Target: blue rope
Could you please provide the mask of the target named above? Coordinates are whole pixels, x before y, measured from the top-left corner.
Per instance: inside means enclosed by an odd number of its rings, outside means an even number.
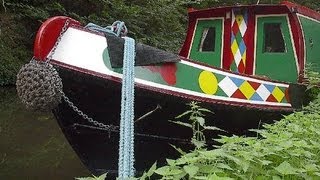
[[[116,21],[111,25],[112,26],[102,27],[93,23],[89,23],[84,27],[94,31],[106,33],[112,35],[119,37],[121,37],[126,36],[128,31],[126,27],[124,22],[120,21]]]
[[[130,177],[134,177],[134,116],[134,69],[135,47],[135,42],[132,38],[125,37],[124,53],[123,64],[122,92],[121,101],[120,137],[119,144],[119,153],[118,172],[118,176],[120,180]]]
[[[135,169],[134,168],[134,75],[135,47],[135,43],[134,39],[128,37],[124,37],[125,41],[124,48],[123,67],[122,90],[121,98],[120,131],[119,149],[118,170],[118,176],[120,180],[126,179],[134,176]],[[87,24],[85,27],[91,30],[105,33],[119,37],[127,36],[127,29],[123,21],[115,21],[111,26],[103,27],[97,25],[92,23]]]

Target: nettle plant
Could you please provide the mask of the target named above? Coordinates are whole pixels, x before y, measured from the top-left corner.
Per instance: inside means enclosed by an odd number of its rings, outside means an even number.
[[[250,130],[257,133],[256,137],[226,136],[220,136],[220,138],[214,140],[222,144],[212,150],[207,150],[202,143],[205,139],[202,132],[205,128],[205,117],[202,112],[209,112],[208,110],[204,110],[196,103],[189,104],[192,109],[176,117],[179,118],[189,115],[190,123],[178,122],[174,122],[193,129],[193,136],[192,140],[196,146],[195,150],[188,153],[179,150],[181,157],[175,160],[167,159],[167,165],[159,168],[154,164],[150,170],[143,175],[140,179],[151,179],[158,175],[162,179],[260,179],[320,179],[320,113],[320,96],[300,111],[283,117],[285,118],[272,124],[265,124],[262,129],[254,130]],[[197,141],[203,141],[199,145]]]
[[[217,131],[223,131],[222,129],[212,126],[207,126],[205,123],[205,113],[213,113],[213,112],[207,109],[201,107],[198,102],[192,102],[188,104],[187,104],[190,108],[190,109],[183,113],[177,116],[176,119],[181,119],[187,116],[188,116],[188,122],[176,121],[170,121],[170,122],[187,127],[191,129],[192,129],[192,134],[191,143],[198,149],[202,148],[206,146],[206,138],[204,134],[205,129],[206,130]]]

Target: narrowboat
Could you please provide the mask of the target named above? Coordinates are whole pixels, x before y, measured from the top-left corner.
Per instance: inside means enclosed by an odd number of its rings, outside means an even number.
[[[320,13],[291,2],[285,1],[276,5],[254,4],[212,8],[200,10],[189,8],[187,13],[189,18],[185,41],[179,54],[170,53],[143,44],[135,43],[134,90],[134,116],[136,120],[134,124],[135,168],[137,173],[141,172],[157,161],[162,162],[177,155],[176,151],[171,145],[187,149],[191,147],[190,140],[192,133],[188,128],[169,122],[187,109],[186,104],[195,101],[200,102],[202,106],[215,113],[206,115],[206,124],[221,128],[231,133],[241,134],[249,128],[258,128],[259,123],[277,120],[301,107],[305,99],[306,66],[311,63],[314,71],[320,72]],[[110,35],[95,27],[83,26],[77,21],[68,17],[57,16],[49,19],[42,24],[36,36],[34,47],[34,61],[41,62],[45,61],[56,69],[62,82],[64,98],[52,111],[66,138],[79,157],[92,173],[99,174],[107,172],[110,178],[118,172],[118,158],[122,79],[124,70],[122,60],[125,49],[123,38]],[[24,86],[28,81],[23,82],[18,76],[17,86]],[[22,96],[25,91],[17,91]],[[207,139],[215,137],[212,133]],[[50,85],[41,88],[47,89]]]

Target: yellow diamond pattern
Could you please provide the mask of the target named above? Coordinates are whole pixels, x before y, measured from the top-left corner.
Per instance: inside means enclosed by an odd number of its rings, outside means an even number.
[[[272,94],[278,102],[281,102],[285,95],[282,90],[278,87],[276,86],[273,91]]]
[[[244,20],[243,15],[236,15],[236,17],[235,17],[239,27],[240,27],[241,24],[243,20]]]
[[[232,44],[231,49],[233,54],[235,55],[237,52],[239,48],[238,49],[238,45],[236,39],[235,39]]]
[[[246,51],[245,51],[242,56],[242,61],[243,59],[244,66],[246,66],[246,53],[247,55]]]
[[[245,80],[239,88],[240,91],[244,94],[247,99],[250,99],[253,95],[255,92],[254,88],[246,81]]]

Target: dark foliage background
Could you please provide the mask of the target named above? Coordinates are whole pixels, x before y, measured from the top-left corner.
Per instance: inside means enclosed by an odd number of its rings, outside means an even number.
[[[129,35],[138,41],[156,47],[174,52],[178,52],[185,36],[185,31],[187,23],[187,7],[203,8],[237,4],[236,2],[242,4],[253,4],[257,2],[256,0],[174,0],[132,0],[128,1],[122,0],[79,0],[75,1],[69,0],[0,0],[0,86],[14,84],[15,82],[15,76],[20,67],[25,63],[29,61],[32,56],[32,48],[35,35],[37,30],[43,21],[52,16],[59,15],[69,16],[85,24],[89,22],[93,22],[103,26],[107,26],[116,20],[120,20],[124,21],[129,29]],[[310,0],[296,0],[297,3],[316,9],[320,7],[320,1]],[[260,3],[279,3],[279,0],[261,0]]]

